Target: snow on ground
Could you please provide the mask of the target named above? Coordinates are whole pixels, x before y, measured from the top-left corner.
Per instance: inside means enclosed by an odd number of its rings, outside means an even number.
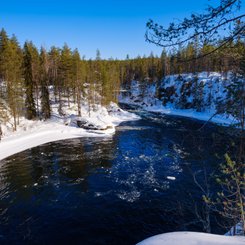
[[[86,107],[82,107],[82,117],[77,117],[74,105],[66,109],[66,116],[60,117],[57,111],[57,105],[52,107],[52,118],[46,121],[34,120],[26,120],[25,118],[21,118],[17,131],[13,132],[12,128],[8,125],[2,125],[3,137],[0,143],[0,160],[14,154],[36,146],[50,142],[71,138],[88,137],[107,137],[112,135],[115,131],[115,127],[123,121],[140,119],[134,114],[124,111],[118,107],[115,103],[111,103],[107,108],[98,105],[97,108],[89,113]],[[76,121],[81,119],[82,120],[86,120],[88,124],[95,126],[100,130],[87,130],[76,126]]]
[[[193,232],[170,232],[172,233],[167,233],[154,236],[147,239],[137,244],[138,245],[244,245],[245,243],[245,237],[243,236],[228,236],[209,234],[205,233]]]
[[[214,110],[209,111],[197,112],[196,110],[192,109],[178,109],[176,108],[172,105],[163,106],[160,102],[161,101],[156,100],[155,104],[151,105],[146,104],[142,105],[138,103],[136,103],[128,98],[124,98],[120,100],[121,103],[125,103],[130,105],[138,105],[144,110],[151,112],[156,112],[170,115],[181,116],[190,118],[204,121],[208,121],[219,124],[225,126],[229,126],[238,122],[236,120],[233,116],[221,114],[214,116],[215,112]]]
[[[226,77],[221,74],[216,72],[202,72],[196,75],[198,78],[197,83],[199,87],[195,87],[194,76],[193,74],[184,74],[167,76],[158,86],[158,88],[156,83],[150,83],[146,84],[136,81],[132,81],[121,93],[119,97],[119,102],[138,106],[144,110],[153,112],[157,112],[165,114],[174,115],[192,118],[205,121],[209,121],[226,126],[238,123],[233,116],[225,114],[220,114],[216,115],[216,108],[219,100],[225,100],[227,93],[226,87],[229,83],[232,75],[228,73]],[[194,103],[195,97],[199,97],[201,104],[200,112],[195,108]],[[157,98],[157,88],[160,91],[166,91],[159,96],[162,96],[161,100]],[[180,100],[184,98],[186,99],[185,104]],[[192,108],[185,109],[184,107],[188,107],[188,106]],[[201,87],[202,91],[197,91]],[[164,103],[164,99],[166,99],[166,103]]]
[[[156,106],[144,107],[145,110],[153,112],[157,112],[165,114],[180,116],[196,119],[204,121],[209,121],[225,126],[229,126],[236,123],[236,121],[234,117],[226,115],[215,115],[214,117],[215,111],[208,111],[198,112],[193,109],[177,109],[170,105],[166,106]]]

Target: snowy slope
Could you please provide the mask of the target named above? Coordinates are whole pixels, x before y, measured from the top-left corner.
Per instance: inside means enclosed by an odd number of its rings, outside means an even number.
[[[58,113],[58,105],[54,103],[52,106],[52,118],[46,121],[34,120],[28,120],[24,118],[20,118],[20,123],[18,126],[17,131],[13,132],[11,122],[4,125],[2,123],[3,137],[0,143],[0,160],[1,160],[11,155],[36,146],[46,143],[70,138],[87,137],[104,137],[111,136],[115,131],[115,127],[121,122],[129,120],[137,120],[139,117],[134,114],[124,111],[118,107],[115,103],[111,103],[107,108],[99,105],[98,104],[96,110],[89,112],[86,103],[82,107],[82,116],[78,118],[77,114],[75,104],[70,103],[70,107],[66,106],[64,111],[65,115],[61,117]],[[92,125],[101,130],[88,130],[77,127],[76,120],[86,120],[88,124]]]
[[[206,71],[195,75],[191,74],[187,74],[166,76],[159,84],[157,82],[153,83],[133,81],[125,87],[123,87],[119,99],[121,103],[131,104],[140,106],[140,107],[145,110],[165,113],[167,114],[183,116],[207,121],[208,120],[225,125],[237,123],[236,119],[231,115],[221,113],[216,115],[220,103],[227,99],[227,91],[226,86],[230,83],[232,75],[231,73],[225,75],[215,72],[207,73]]]
[[[170,232],[172,233],[167,233],[159,235],[154,236],[143,241],[137,244],[138,245],[244,245],[245,243],[245,237],[243,236],[226,236],[194,232]]]

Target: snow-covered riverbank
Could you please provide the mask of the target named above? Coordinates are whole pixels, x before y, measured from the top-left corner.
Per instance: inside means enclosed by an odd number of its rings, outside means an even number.
[[[22,118],[17,130],[14,132],[9,127],[5,126],[2,127],[3,133],[3,137],[0,143],[0,160],[17,153],[36,146],[50,142],[71,138],[88,137],[107,137],[113,135],[116,126],[124,121],[131,120],[137,120],[139,117],[134,114],[124,111],[112,102],[111,105],[107,108],[99,106],[96,111],[92,112],[91,111],[89,116],[87,111],[83,111],[83,115],[82,120],[86,120],[88,124],[93,125],[101,129],[102,130],[89,130],[77,127],[76,122],[79,118],[73,114],[71,110],[67,116],[61,117],[54,111],[50,120],[44,121],[32,121]]]
[[[134,81],[124,86],[119,98],[119,102],[138,106],[143,110],[160,113],[187,117],[205,121],[209,121],[226,126],[237,124],[237,120],[230,114],[225,114],[218,108],[222,107],[222,103],[228,99],[227,89],[226,87],[231,81],[231,73],[224,77],[221,73],[213,72],[209,73],[203,72],[196,75],[192,74],[173,75],[165,77],[158,85],[157,82],[149,83]],[[220,110],[219,114],[216,113]]]
[[[179,116],[186,117],[203,121],[208,121],[224,126],[228,126],[232,125],[236,123],[236,121],[233,116],[223,115],[216,115],[214,111],[212,111],[198,112],[192,109],[177,109],[171,106],[154,105],[152,106],[142,106],[142,109],[148,111],[152,112],[156,112],[169,115]]]

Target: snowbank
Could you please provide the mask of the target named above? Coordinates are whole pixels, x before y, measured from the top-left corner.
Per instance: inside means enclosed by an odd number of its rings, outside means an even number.
[[[100,106],[95,111],[88,113],[86,110],[82,111],[82,117],[90,123],[97,127],[106,130],[87,130],[77,127],[76,122],[80,117],[75,116],[74,111],[70,110],[66,110],[66,116],[60,117],[54,109],[53,111],[51,119],[46,121],[32,121],[22,118],[19,126],[16,132],[14,132],[5,126],[3,129],[4,136],[0,144],[0,160],[14,154],[36,146],[50,142],[71,138],[88,137],[107,137],[112,135],[115,131],[115,127],[123,121],[140,119],[134,114],[124,111],[112,102],[108,108]]]
[[[236,123],[236,120],[231,116],[221,114],[215,115],[215,111],[208,111],[198,112],[192,109],[177,109],[172,106],[152,106],[148,107],[144,107],[144,111],[145,110],[153,112],[157,112],[165,114],[179,116],[186,117],[203,121],[208,121],[225,126],[229,126]]]
[[[234,237],[228,236],[216,235],[212,234],[193,232],[170,232],[172,233],[167,233],[151,237],[137,244],[138,245],[244,245],[245,243],[245,237],[239,236],[232,236]]]

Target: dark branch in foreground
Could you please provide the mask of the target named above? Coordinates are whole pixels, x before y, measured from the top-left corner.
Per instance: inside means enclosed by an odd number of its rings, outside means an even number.
[[[145,35],[146,41],[154,44],[163,48],[174,49],[188,45],[190,43],[195,43],[211,45],[221,43],[213,50],[201,55],[197,55],[192,59],[198,59],[210,55],[220,49],[228,47],[229,42],[245,37],[245,25],[244,21],[245,17],[245,13],[240,13],[241,1],[239,0],[220,0],[219,6],[215,7],[209,6],[204,14],[192,14],[189,19],[185,17],[183,21],[170,23],[168,28],[164,28],[152,20],[148,20],[146,33]]]

